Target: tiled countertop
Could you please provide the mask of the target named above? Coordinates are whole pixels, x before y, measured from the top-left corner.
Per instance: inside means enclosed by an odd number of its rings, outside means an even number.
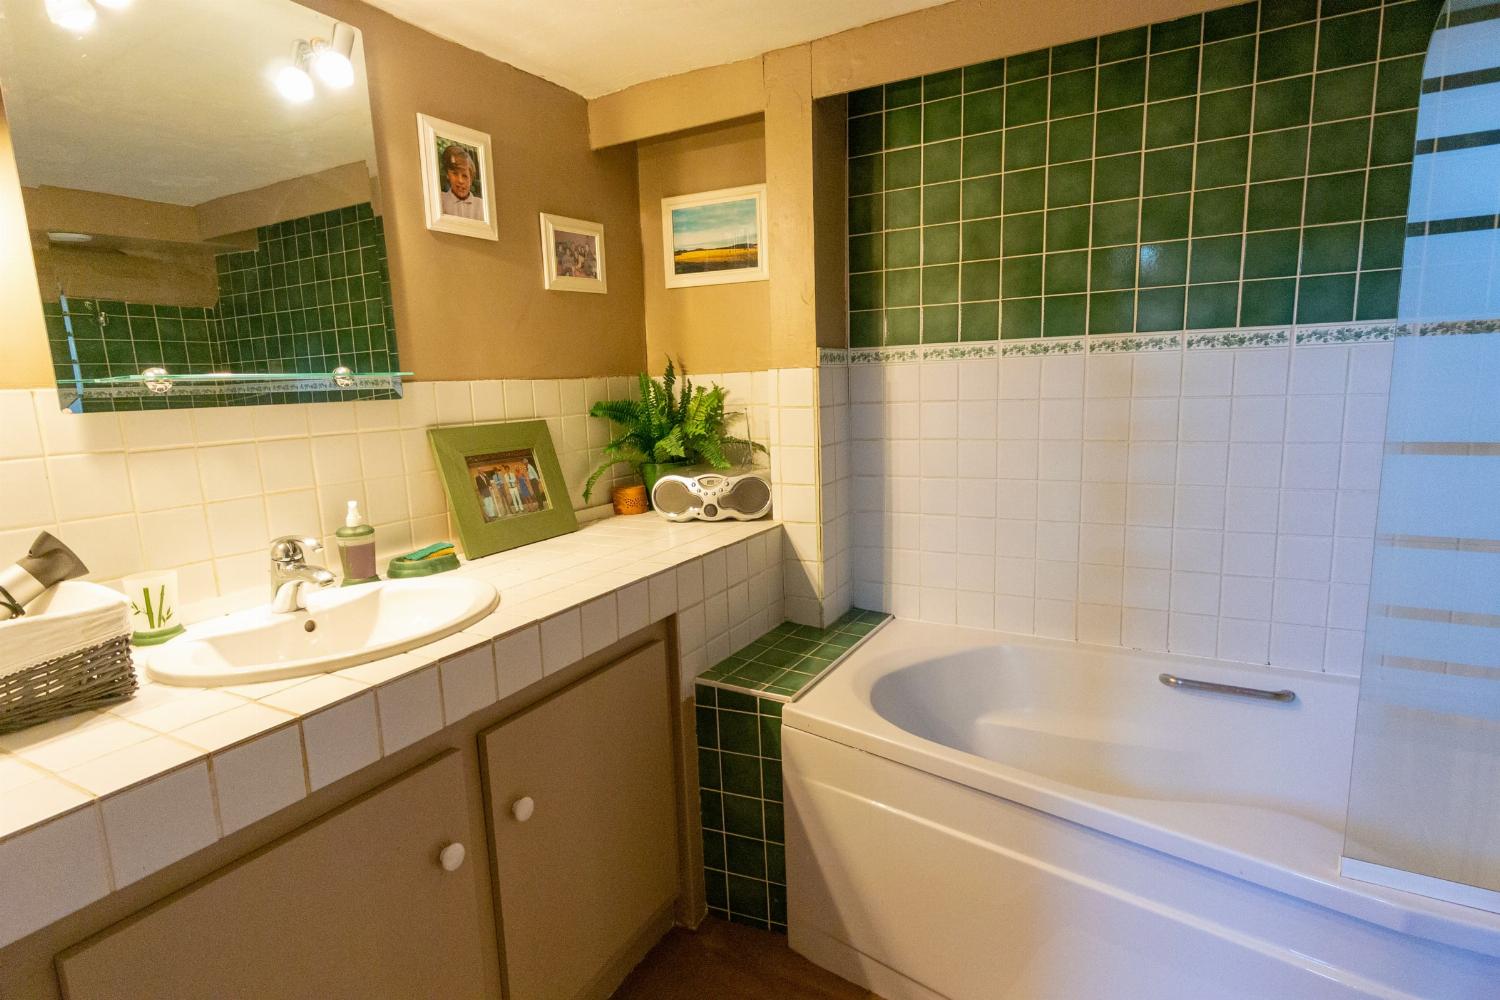
[[[458,572],[488,580],[501,592],[496,611],[460,632],[413,650],[337,671],[279,681],[209,689],[155,684],[139,669],[143,686],[136,697],[107,711],[88,712],[0,738],[0,948],[66,915],[457,721],[654,622],[679,612],[685,698],[698,670],[781,621],[781,542],[778,521],[671,524],[650,515],[599,520],[571,534],[464,564]]]

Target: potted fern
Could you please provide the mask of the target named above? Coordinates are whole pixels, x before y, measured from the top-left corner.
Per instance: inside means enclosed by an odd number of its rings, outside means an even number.
[[[642,479],[648,496],[657,479],[672,466],[706,464],[722,469],[732,465],[725,453],[726,445],[762,451],[765,447],[727,433],[724,406],[726,390],[716,384],[707,389],[693,386],[685,371],[679,374],[670,358],[661,379],[654,379],[642,372],[639,377],[639,399],[599,401],[590,409],[591,416],[610,420],[621,432],[604,446],[604,460],[591,474],[582,493],[586,501],[599,477],[617,464],[628,463]]]

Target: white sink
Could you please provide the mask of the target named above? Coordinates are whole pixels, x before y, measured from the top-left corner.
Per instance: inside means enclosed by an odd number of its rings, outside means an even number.
[[[498,604],[498,592],[489,583],[465,577],[437,576],[425,578],[387,581],[341,589],[303,590],[308,610],[277,614],[263,606],[190,626],[184,634],[149,652],[145,669],[156,680],[170,684],[207,687],[275,680],[334,670],[401,652],[454,633],[488,614]]]

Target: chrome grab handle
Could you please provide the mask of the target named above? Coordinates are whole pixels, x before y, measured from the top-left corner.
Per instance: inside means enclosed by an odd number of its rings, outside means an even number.
[[[1277,690],[1261,689],[1183,678],[1167,673],[1161,673],[1159,677],[1160,682],[1166,686],[1180,689],[1201,691],[1281,702],[1290,702],[1296,699],[1295,692],[1287,689]]]

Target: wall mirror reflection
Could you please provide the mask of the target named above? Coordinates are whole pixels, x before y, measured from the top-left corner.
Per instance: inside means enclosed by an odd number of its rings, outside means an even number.
[[[0,85],[15,150],[61,406],[84,411],[399,397],[400,376],[363,54],[358,30],[288,0],[124,0],[0,0]]]

